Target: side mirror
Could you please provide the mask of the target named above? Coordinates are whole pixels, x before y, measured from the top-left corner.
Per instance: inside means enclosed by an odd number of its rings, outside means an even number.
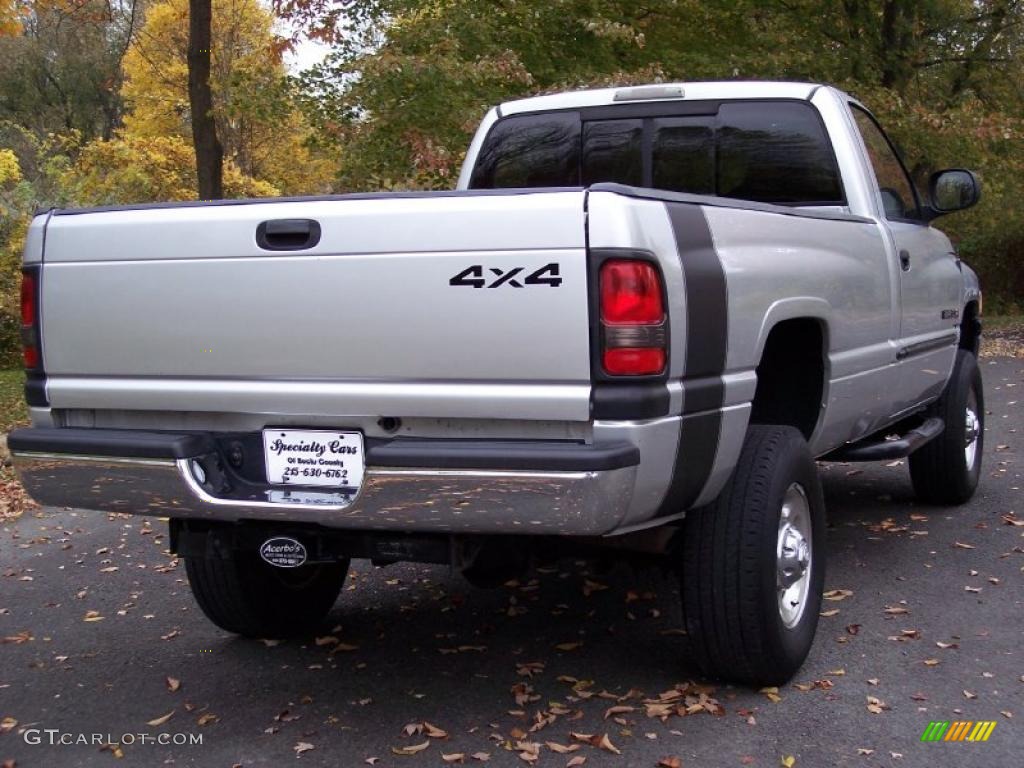
[[[931,218],[948,213],[966,209],[976,204],[980,198],[981,190],[980,182],[972,171],[964,169],[945,169],[932,174],[929,184]]]

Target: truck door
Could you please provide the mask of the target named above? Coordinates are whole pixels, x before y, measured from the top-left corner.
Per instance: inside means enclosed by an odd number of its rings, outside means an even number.
[[[855,105],[850,105],[873,169],[881,198],[885,225],[889,232],[892,256],[899,264],[900,323],[894,351],[895,361],[902,369],[897,379],[899,390],[898,410],[903,410],[937,394],[945,381],[954,360],[958,326],[960,273],[958,260],[947,238],[922,218],[920,202],[909,175],[893,146],[872,116]]]

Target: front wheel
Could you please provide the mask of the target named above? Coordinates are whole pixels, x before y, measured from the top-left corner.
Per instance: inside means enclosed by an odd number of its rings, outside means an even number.
[[[734,474],[716,501],[708,507],[689,512],[685,520],[679,566],[687,645],[691,656],[707,676],[744,684],[775,685],[788,681],[806,659],[815,634],[824,583],[824,503],[816,466],[801,432],[791,427],[752,425],[749,430]]]
[[[975,356],[969,351],[958,350],[952,375],[942,396],[929,408],[927,415],[943,418],[945,425],[944,432],[910,455],[908,463],[913,487],[918,498],[927,503],[942,505],[957,505],[965,503],[973,496],[980,478],[984,437],[985,413],[981,374]]]

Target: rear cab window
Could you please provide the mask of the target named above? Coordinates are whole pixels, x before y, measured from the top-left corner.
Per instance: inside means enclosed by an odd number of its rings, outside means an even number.
[[[790,100],[752,100],[748,101],[686,102],[615,106],[509,116],[498,121],[485,139],[468,184],[473,189],[558,186],[586,186],[603,181],[670,191],[717,196],[784,205],[845,206],[845,198],[832,145],[817,110],[807,102]]]

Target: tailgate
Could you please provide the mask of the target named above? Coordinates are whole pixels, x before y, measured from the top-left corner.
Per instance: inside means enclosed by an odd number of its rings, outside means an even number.
[[[475,193],[362,196],[288,201],[159,206],[54,214],[46,231],[41,297],[44,364],[51,407],[278,413],[384,414],[406,416],[588,420],[590,369],[584,194],[583,190],[501,194]],[[266,250],[257,243],[257,228],[265,221],[306,220],[320,226],[319,243],[302,250]]]

